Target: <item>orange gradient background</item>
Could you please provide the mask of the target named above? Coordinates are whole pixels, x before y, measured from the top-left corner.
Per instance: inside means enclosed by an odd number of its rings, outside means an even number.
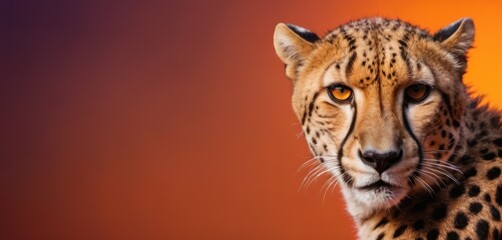
[[[307,189],[298,189],[306,171],[296,171],[310,157],[290,105],[290,84],[283,74],[283,65],[275,55],[271,38],[275,25],[282,21],[298,24],[321,34],[349,20],[367,16],[398,17],[435,31],[461,17],[470,16],[476,22],[477,34],[465,80],[479,94],[483,94],[495,106],[502,106],[502,60],[501,1],[305,1],[270,1],[258,0],[236,1],[44,1],[1,1],[0,6],[0,217],[0,239],[355,239],[355,230],[337,188],[323,199],[322,180]]]

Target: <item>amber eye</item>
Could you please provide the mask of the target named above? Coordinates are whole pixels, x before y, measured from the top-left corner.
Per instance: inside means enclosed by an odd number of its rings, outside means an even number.
[[[337,84],[329,87],[328,88],[328,93],[331,99],[338,102],[344,102],[350,100],[352,96],[352,90],[346,86],[338,84]]]
[[[430,86],[422,84],[415,84],[410,86],[405,89],[405,96],[408,101],[413,102],[419,102],[423,100],[429,95],[430,91]]]

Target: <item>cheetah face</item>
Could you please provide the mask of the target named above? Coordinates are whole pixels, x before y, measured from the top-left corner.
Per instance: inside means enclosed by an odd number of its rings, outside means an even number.
[[[293,81],[293,108],[301,124],[311,151],[319,165],[313,173],[330,172],[340,184],[350,212],[357,215],[355,208],[369,212],[387,209],[396,205],[405,197],[415,192],[427,192],[446,179],[455,180],[450,170],[455,169],[447,160],[454,154],[458,154],[462,147],[457,144],[462,135],[462,118],[465,107],[465,89],[460,83],[466,66],[465,53],[472,44],[474,31],[472,20],[464,19],[454,23],[431,36],[425,31],[401,21],[376,18],[351,22],[329,33],[321,39],[307,30],[296,26],[280,24],[276,27],[274,42],[277,54],[286,65],[286,75]]]

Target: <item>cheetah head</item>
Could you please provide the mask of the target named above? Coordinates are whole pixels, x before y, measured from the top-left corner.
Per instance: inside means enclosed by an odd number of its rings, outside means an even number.
[[[462,83],[462,77],[466,67],[466,54],[474,39],[474,23],[469,17],[455,22],[432,35],[421,29],[399,20],[373,18],[359,20],[343,25],[320,38],[315,34],[303,28],[288,24],[277,24],[274,35],[274,44],[277,54],[285,65],[286,76],[293,82],[292,107],[300,122],[310,149],[318,166],[315,173],[328,172],[339,182],[350,213],[355,216],[388,209],[400,203],[402,199],[415,193],[424,193],[439,185],[442,181],[455,180],[452,170],[458,170],[448,162],[449,158],[459,155],[463,148],[463,119],[467,96],[465,87]]]

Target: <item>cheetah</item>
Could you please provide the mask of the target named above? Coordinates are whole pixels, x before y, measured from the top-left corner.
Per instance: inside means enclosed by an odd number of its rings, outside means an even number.
[[[425,30],[401,20],[376,17],[352,21],[329,32],[322,38],[308,30],[295,25],[279,23],[274,32],[274,45],[277,55],[285,65],[285,73],[292,83],[292,104],[313,157],[311,177],[327,173],[331,178],[329,184],[339,184],[348,211],[355,223],[359,239],[502,239],[501,209],[502,205],[502,135],[499,111],[488,107],[480,97],[474,97],[463,82],[467,61],[467,52],[473,45],[475,29],[472,18],[463,18],[432,34]]]

